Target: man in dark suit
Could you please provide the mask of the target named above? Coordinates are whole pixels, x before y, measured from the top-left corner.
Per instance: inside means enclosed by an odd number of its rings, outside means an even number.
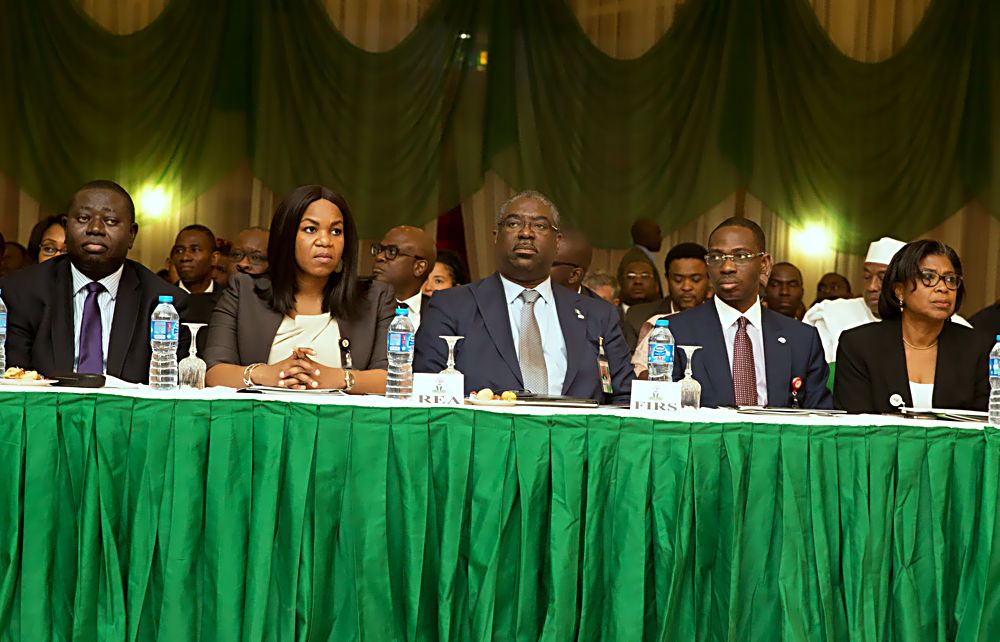
[[[213,278],[213,262],[218,258],[215,235],[205,225],[193,224],[185,227],[178,233],[171,251],[170,258],[179,275],[178,288],[189,294],[185,313],[181,321],[189,323],[208,323],[215,306],[222,293],[222,288],[217,286]],[[199,334],[199,351],[204,347]]]
[[[419,329],[423,312],[430,298],[420,291],[433,270],[437,254],[434,242],[422,229],[405,225],[390,229],[384,236],[381,242],[372,246],[372,255],[375,259],[373,274],[377,280],[391,285],[394,291],[398,307],[405,307],[415,330]]]
[[[0,280],[3,296],[8,308],[7,364],[38,371],[45,376],[57,376],[72,372],[103,373],[132,382],[147,383],[151,353],[149,333],[150,318],[160,295],[171,295],[180,312],[184,307],[186,295],[144,267],[125,258],[138,232],[132,199],[122,187],[110,181],[94,181],[84,186],[74,195],[66,219],[67,254],[42,263]],[[182,330],[179,355],[187,356],[189,335]]]
[[[802,380],[795,397],[802,408],[832,408],[831,394],[826,386],[828,370],[819,336],[815,328],[762,307],[758,295],[762,280],[771,270],[771,258],[766,252],[763,232],[756,223],[743,218],[731,218],[721,223],[710,236],[706,261],[715,296],[700,306],[670,317],[670,328],[677,345],[697,345],[702,347],[694,356],[693,375],[702,386],[702,406],[753,406],[788,407],[793,405],[793,381]],[[680,380],[684,370],[683,353],[679,350],[673,378]]]
[[[466,393],[488,387],[496,391],[526,390],[545,395],[561,395],[621,403],[628,402],[633,377],[614,307],[551,283],[550,272],[560,236],[558,210],[546,197],[536,192],[523,192],[501,206],[497,219],[497,229],[494,233],[497,273],[469,285],[435,292],[416,337],[414,371],[436,373],[446,366],[447,349],[440,335],[461,335],[455,354],[457,368],[465,374]],[[601,344],[609,361],[611,393],[603,392],[598,359]]]

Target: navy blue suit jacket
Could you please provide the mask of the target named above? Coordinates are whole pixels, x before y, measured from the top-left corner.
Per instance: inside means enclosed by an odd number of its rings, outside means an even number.
[[[788,407],[792,406],[791,383],[796,376],[802,379],[803,387],[797,392],[800,408],[832,409],[832,397],[826,385],[829,373],[819,335],[814,327],[762,307],[761,323],[764,340],[765,369],[769,407]],[[670,329],[677,345],[698,345],[703,347],[693,357],[693,376],[702,386],[701,406],[709,407],[736,406],[732,376],[725,339],[715,303],[710,299],[700,305],[670,317]],[[684,376],[685,358],[682,350],[676,350],[674,379],[679,380]]]
[[[415,339],[414,372],[438,373],[446,366],[447,348],[440,335],[458,335],[466,337],[458,342],[455,354],[456,366],[465,376],[465,393],[487,387],[496,391],[524,389],[524,385],[514,344],[505,294],[499,275],[495,274],[468,285],[435,292],[422,314],[421,323]],[[562,395],[614,403],[628,403],[634,376],[627,348],[619,326],[617,310],[605,301],[584,296],[554,284],[553,289],[557,312],[567,348],[567,368]],[[602,336],[611,371],[613,395],[605,395],[602,390],[598,362],[599,340]]]

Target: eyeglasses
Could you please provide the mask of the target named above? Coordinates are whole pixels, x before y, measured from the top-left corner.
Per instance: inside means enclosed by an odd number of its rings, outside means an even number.
[[[624,274],[625,278],[632,280],[640,280],[638,281],[650,280],[653,278],[653,274],[649,272],[636,273],[634,272],[629,272]]]
[[[66,253],[66,249],[53,245],[41,245],[39,249],[39,254],[42,256],[51,257],[64,254]]]
[[[498,223],[499,228],[507,232],[518,232],[526,227],[530,228],[535,234],[546,234],[554,231],[558,232],[559,228],[552,224],[544,218],[529,219],[515,216],[508,216]]]
[[[245,257],[250,264],[258,266],[267,262],[267,257],[265,254],[258,252],[247,253],[241,250],[233,249],[228,256],[233,263],[240,263]]]
[[[709,252],[704,256],[706,264],[713,267],[722,265],[725,261],[731,261],[737,265],[746,265],[755,259],[763,256],[767,253],[763,252],[753,253],[744,251],[740,251],[732,254],[726,254],[719,252]]]
[[[964,278],[960,275],[952,273],[942,275],[932,270],[920,270],[919,277],[923,285],[929,288],[935,287],[943,280],[948,290],[958,290]]]
[[[425,260],[424,257],[418,256],[420,255],[411,254],[401,251],[398,246],[390,244],[386,245],[375,243],[370,248],[372,257],[377,257],[380,253],[385,255],[385,258],[389,261],[393,261],[398,255],[407,256],[419,260]]]

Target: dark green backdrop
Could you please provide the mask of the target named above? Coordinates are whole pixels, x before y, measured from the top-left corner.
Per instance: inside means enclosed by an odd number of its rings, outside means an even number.
[[[80,183],[98,176],[117,176],[131,187],[147,181],[180,181],[185,199],[196,196],[248,158],[256,175],[279,194],[300,183],[319,181],[344,192],[360,216],[362,236],[375,237],[393,223],[427,221],[476,190],[491,167],[516,188],[538,188],[552,195],[566,215],[607,246],[627,246],[627,223],[638,216],[654,216],[670,229],[689,221],[742,185],[792,223],[825,213],[840,226],[842,249],[856,251],[875,235],[915,236],[942,221],[972,197],[995,207],[1000,9],[994,0],[934,0],[907,45],[889,61],[864,65],[845,56],[829,41],[806,0],[688,0],[669,32],[642,58],[626,61],[609,58],[590,42],[563,0],[439,0],[412,34],[391,52],[368,54],[344,40],[317,0],[174,0],[148,28],[128,36],[112,36],[90,20],[72,0],[0,0],[0,33],[6,53],[0,61],[0,168],[47,205],[59,208]],[[479,66],[479,51],[488,51],[488,66]]]

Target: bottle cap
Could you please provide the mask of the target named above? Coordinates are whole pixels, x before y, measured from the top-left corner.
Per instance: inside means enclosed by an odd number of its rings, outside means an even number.
[[[658,327],[668,327],[669,325],[669,320],[667,319],[660,319],[655,322],[655,326]]]
[[[996,337],[996,339],[999,343],[1000,341],[1000,335],[999,333]]]
[[[157,300],[161,303],[172,303],[173,299],[173,297],[169,295],[160,295]]]
[[[394,313],[398,316],[408,316],[408,309],[406,308],[401,307],[397,307]]]

